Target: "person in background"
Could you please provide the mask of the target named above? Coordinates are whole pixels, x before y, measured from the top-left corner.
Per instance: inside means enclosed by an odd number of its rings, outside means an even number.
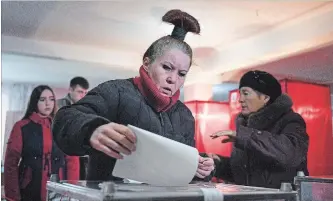
[[[68,93],[65,97],[58,100],[57,101],[58,108],[60,108],[64,106],[68,106],[77,102],[81,99],[87,94],[89,87],[89,83],[85,78],[81,77],[74,77],[70,82],[69,92]]]
[[[55,97],[54,93],[50,87],[45,85],[40,85],[33,90],[24,116],[21,121],[16,122],[12,130],[9,138],[5,156],[4,173],[4,183],[6,199],[12,201],[37,201],[46,200],[46,183],[51,174],[58,174],[61,179],[77,180],[79,175],[78,168],[78,160],[69,158],[69,162],[65,164],[65,155],[57,146],[52,139],[51,128],[51,122],[57,109],[55,102]]]
[[[127,126],[129,124],[190,146],[194,146],[195,123],[191,111],[179,100],[180,88],[184,83],[187,74],[192,64],[192,49],[184,40],[187,32],[200,34],[200,26],[197,20],[190,15],[179,10],[171,10],[164,15],[162,20],[176,26],[171,35],[165,36],[153,42],[144,54],[142,64],[139,71],[140,76],[135,78],[119,80],[111,80],[101,84],[92,90],[82,99],[74,105],[60,109],[55,118],[53,125],[54,138],[61,149],[69,155],[89,155],[89,164],[87,180],[123,180],[113,176],[112,173],[116,160],[121,160],[123,155],[128,155],[135,151],[136,141],[135,136]],[[208,157],[200,157],[195,179],[208,179],[214,168],[214,161]]]
[[[89,83],[85,78],[81,77],[74,77],[70,82],[69,92],[68,93],[64,98],[57,100],[57,102],[58,108],[62,108],[62,107],[71,105],[77,102],[81,99],[87,94],[89,87]],[[85,180],[86,178],[88,160],[88,156],[82,156],[84,157],[79,157],[80,165],[79,163],[80,175],[80,180]]]
[[[292,110],[292,99],[287,95],[282,93],[281,86],[278,80],[268,73],[261,71],[249,71],[242,76],[239,87],[240,93],[241,114],[236,118],[236,131],[221,131],[212,135],[212,138],[218,138],[221,136],[225,136],[221,143],[233,142],[233,150],[230,158],[212,156],[215,160],[217,164],[216,171],[216,176],[221,179],[241,185],[245,185],[274,188],[279,188],[282,182],[293,183],[293,178],[297,175],[297,171],[302,171],[308,174],[307,165],[307,155],[309,138],[306,132],[306,124],[303,118]]]

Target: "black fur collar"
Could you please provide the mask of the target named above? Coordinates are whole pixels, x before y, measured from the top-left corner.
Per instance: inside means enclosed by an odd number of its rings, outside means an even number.
[[[282,115],[291,110],[293,103],[290,97],[286,94],[283,94],[277,98],[274,102],[267,106],[261,109],[257,112],[252,114],[247,118],[240,114],[237,118],[236,122],[237,126],[241,125],[261,130],[261,129],[265,129],[269,128],[275,124],[276,122]]]

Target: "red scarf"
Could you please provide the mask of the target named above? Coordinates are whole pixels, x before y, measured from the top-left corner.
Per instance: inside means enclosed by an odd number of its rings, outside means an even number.
[[[139,71],[140,75],[140,77],[136,77],[132,80],[137,87],[142,95],[146,98],[147,98],[152,107],[158,112],[164,112],[171,108],[178,100],[180,95],[180,91],[179,90],[171,97],[163,96],[158,89],[155,84],[149,76],[146,70],[141,66]]]

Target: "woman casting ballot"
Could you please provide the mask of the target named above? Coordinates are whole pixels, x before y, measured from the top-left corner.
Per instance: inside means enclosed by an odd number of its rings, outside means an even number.
[[[192,49],[184,40],[187,32],[200,34],[200,26],[197,20],[190,15],[179,10],[171,10],[164,15],[162,20],[175,26],[171,35],[161,37],[150,45],[144,54],[139,72],[140,76],[135,78],[120,80],[111,80],[101,84],[92,90],[76,104],[60,109],[56,115],[53,126],[54,139],[65,153],[71,155],[90,155],[89,160],[87,180],[120,180],[112,176],[112,172],[117,159],[122,159],[124,155],[128,155],[135,151],[136,141],[135,135],[125,125],[129,124],[190,146],[194,146],[194,119],[189,109],[179,100],[180,88],[184,83],[192,62]],[[214,161],[210,158],[200,157],[198,167],[195,178],[210,179],[210,175],[214,167]]]

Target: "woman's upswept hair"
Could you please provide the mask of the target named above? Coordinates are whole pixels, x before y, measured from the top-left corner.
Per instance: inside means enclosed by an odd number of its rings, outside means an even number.
[[[172,34],[167,36],[164,36],[153,42],[143,55],[143,59],[148,58],[152,64],[156,58],[164,54],[165,50],[169,50],[172,48],[177,48],[183,52],[190,57],[191,63],[193,54],[191,47],[184,41],[185,37],[188,32],[191,32],[195,34],[200,34],[200,25],[194,17],[187,13],[180,10],[170,10],[162,17],[162,21],[174,25],[174,28]]]
[[[50,87],[46,85],[40,85],[33,89],[33,90],[31,94],[30,99],[28,103],[27,109],[25,113],[25,114],[22,119],[26,119],[30,117],[33,113],[34,112],[38,112],[38,102],[40,98],[43,91],[46,90],[50,90],[54,97],[55,98],[56,98],[54,92],[51,87]],[[57,110],[57,105],[55,101],[53,110],[50,115],[53,118]]]

